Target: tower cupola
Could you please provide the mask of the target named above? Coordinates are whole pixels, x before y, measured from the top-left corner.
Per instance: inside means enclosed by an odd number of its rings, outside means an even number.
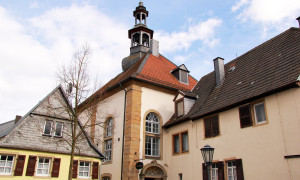
[[[144,55],[148,52],[150,52],[155,55],[158,56],[158,41],[153,40],[153,30],[149,29],[147,26],[147,18],[149,14],[149,13],[146,8],[143,4],[143,2],[139,2],[139,4],[133,12],[133,15],[135,19],[135,24],[133,28],[129,30],[128,31],[128,38],[131,39],[130,51],[130,55],[122,60],[122,67],[123,71],[125,71],[131,67],[133,65]]]
[[[134,54],[140,52],[144,53],[148,52],[150,48],[150,44],[153,37],[153,30],[147,28],[147,18],[149,14],[149,13],[146,9],[146,7],[144,7],[143,2],[139,2],[139,6],[138,7],[137,6],[135,11],[133,11],[133,15],[135,18],[135,23],[134,28],[129,30],[128,33],[130,40],[131,38],[131,43],[130,54]]]

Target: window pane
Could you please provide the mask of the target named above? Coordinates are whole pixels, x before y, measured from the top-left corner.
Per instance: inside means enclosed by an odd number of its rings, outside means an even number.
[[[174,140],[174,153],[179,153],[180,152],[180,148],[179,135],[175,135],[173,136]]]
[[[159,120],[158,116],[154,113],[150,112],[152,113],[149,113],[146,117],[146,132],[151,133],[153,133],[158,134],[159,132]]]
[[[46,121],[45,123],[44,134],[49,135],[51,135],[52,121]]]
[[[177,116],[179,116],[183,115],[184,111],[183,101],[181,101],[177,103]]]
[[[255,112],[255,116],[257,124],[265,122],[266,120],[265,112],[264,103],[258,103],[260,104],[255,104],[254,106]]]
[[[56,122],[55,136],[62,136],[62,132],[63,124],[62,122]]]
[[[110,118],[107,120],[106,127],[105,131],[106,129],[106,137],[109,137],[113,135],[113,119],[111,118]]]
[[[183,152],[188,151],[189,151],[188,142],[188,132],[184,132],[186,133],[182,133],[182,150]]]

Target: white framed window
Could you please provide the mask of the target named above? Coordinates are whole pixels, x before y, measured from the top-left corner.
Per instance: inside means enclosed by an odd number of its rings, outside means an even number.
[[[50,135],[51,137],[52,127],[53,121],[46,120],[45,123],[44,130],[43,134],[46,135]]]
[[[218,180],[218,169],[217,164],[213,163],[212,165],[211,172],[211,179],[214,180]]]
[[[36,175],[39,176],[50,176],[49,170],[50,168],[51,160],[52,159],[48,158],[39,157],[38,159],[38,163],[36,171]]]
[[[108,176],[104,177],[103,176],[102,180],[110,180],[110,177],[106,177]]]
[[[54,136],[61,137],[62,137],[63,131],[63,123],[61,122],[56,122],[55,125],[56,123],[55,127],[55,131]]]
[[[91,164],[90,162],[80,161],[79,164],[78,173],[78,177],[81,177],[86,178],[90,177],[90,164]]]
[[[236,169],[235,161],[228,161],[227,164],[227,179],[230,180],[237,180],[237,176]]]
[[[158,134],[160,133],[159,128],[160,125],[159,118],[155,113],[151,112],[146,116],[146,132],[149,133]]]
[[[264,102],[259,102],[261,103],[254,104],[253,106],[255,118],[255,123],[257,124],[261,124],[266,122],[266,116],[265,111]]]
[[[105,132],[105,137],[111,137],[113,134],[113,119],[111,118],[109,118],[106,123],[105,130],[106,134]]]
[[[108,139],[110,140],[106,140],[105,143],[105,153],[106,161],[111,161],[112,153],[112,139]]]
[[[146,135],[145,150],[145,155],[149,156],[153,156],[158,157],[160,156],[160,139],[159,137],[147,136]]]
[[[12,155],[0,155],[0,175],[11,175],[12,173],[13,166],[14,162],[14,156]]]

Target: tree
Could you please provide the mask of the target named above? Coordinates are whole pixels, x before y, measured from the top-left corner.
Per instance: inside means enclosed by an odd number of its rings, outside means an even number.
[[[91,120],[95,115],[95,108],[96,104],[91,97],[87,103],[90,105],[85,110],[85,114],[84,123],[79,122],[79,117],[82,112],[79,110],[79,106],[82,102],[86,100],[91,91],[89,83],[88,66],[89,61],[89,57],[91,54],[90,46],[85,45],[80,49],[73,54],[73,58],[71,62],[68,66],[63,66],[58,70],[57,76],[60,82],[65,89],[68,89],[66,94],[72,107],[65,107],[65,110],[68,114],[69,118],[71,122],[71,131],[68,139],[64,139],[71,147],[70,157],[69,172],[68,179],[72,180],[73,170],[73,162],[75,154],[76,144],[83,136],[83,134],[86,135],[84,129],[93,126],[99,126],[103,127],[103,122],[91,122]],[[93,140],[96,137],[92,137]]]

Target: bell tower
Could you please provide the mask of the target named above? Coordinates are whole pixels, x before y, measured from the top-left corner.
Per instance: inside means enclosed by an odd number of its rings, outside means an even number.
[[[149,13],[146,9],[146,8],[143,4],[143,2],[139,2],[139,6],[136,7],[135,11],[133,11],[133,15],[135,19],[135,24],[133,28],[128,31],[128,36],[131,41],[130,51],[130,55],[122,60],[122,65],[123,71],[125,71],[131,67],[136,62],[146,53],[149,52],[151,47],[152,47],[153,31],[147,27],[147,18],[149,14]]]
[[[150,44],[153,37],[153,30],[147,28],[147,18],[149,13],[143,5],[143,2],[139,2],[139,6],[138,7],[137,6],[135,11],[133,11],[133,15],[135,18],[135,23],[134,28],[129,30],[128,33],[130,40],[131,38],[131,43],[130,54],[133,54],[139,52],[144,52],[144,53],[148,52],[150,48]]]

